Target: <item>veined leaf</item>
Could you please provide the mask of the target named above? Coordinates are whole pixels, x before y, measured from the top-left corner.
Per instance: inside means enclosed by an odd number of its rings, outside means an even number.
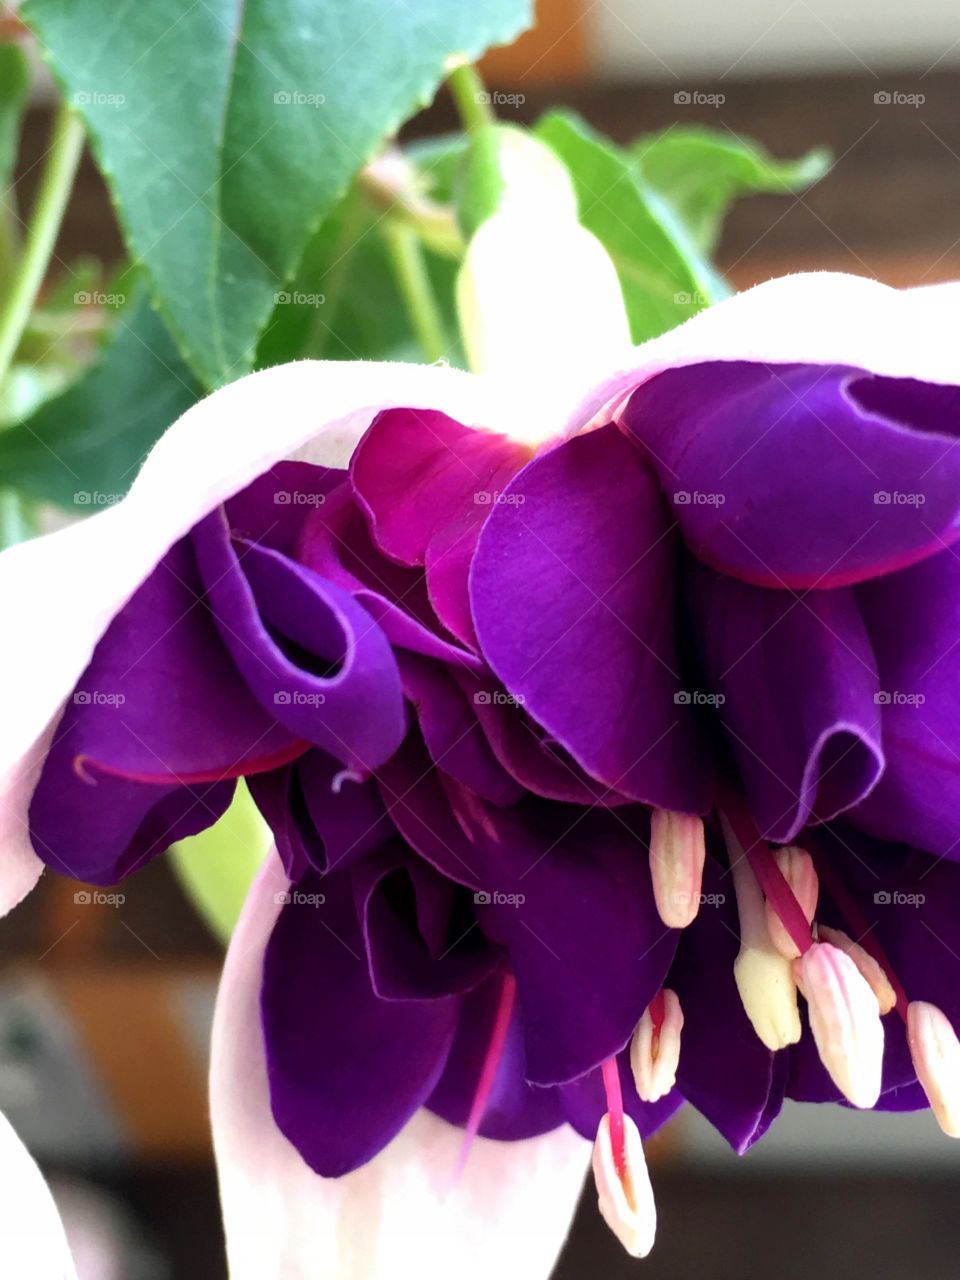
[[[114,193],[133,259],[147,266],[159,304],[185,357],[208,388],[236,376],[251,366],[258,337],[312,235],[362,164],[437,88],[453,53],[473,59],[491,44],[509,41],[531,20],[531,0],[203,0],[153,0],[111,16],[106,39],[101,0],[28,0],[23,15],[36,31],[66,94],[86,116],[96,154]]]

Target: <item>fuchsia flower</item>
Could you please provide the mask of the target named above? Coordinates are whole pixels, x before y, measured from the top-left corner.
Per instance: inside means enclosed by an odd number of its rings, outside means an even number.
[[[211,1106],[233,1276],[385,1275],[415,1266],[419,1275],[549,1272],[577,1197],[590,1140],[601,1213],[632,1253],[652,1246],[655,1215],[640,1142],[687,1099],[742,1152],[772,1124],[785,1097],[905,1110],[930,1103],[947,1132],[960,1127],[957,934],[960,761],[955,665],[960,585],[952,543],[960,533],[960,364],[945,321],[955,290],[899,292],[855,278],[821,275],[778,280],[719,305],[643,348],[603,379],[587,368],[558,370],[568,402],[510,377],[401,366],[298,364],[251,375],[193,408],[161,440],[123,504],[0,558],[0,586],[18,624],[5,632],[2,842],[8,908],[48,868],[108,884],[220,817],[243,776],[276,838],[229,948],[214,1029]]]

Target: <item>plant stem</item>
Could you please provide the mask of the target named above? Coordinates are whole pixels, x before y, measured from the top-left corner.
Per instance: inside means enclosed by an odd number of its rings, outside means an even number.
[[[55,117],[49,149],[20,259],[16,267],[8,294],[0,306],[0,385],[5,380],[45,277],[58,235],[84,143],[84,129],[79,117],[62,103]]]
[[[455,69],[448,78],[447,83],[459,115],[467,132],[475,133],[497,121],[490,104],[490,94],[486,91],[483,81],[472,64],[464,63]]]
[[[402,222],[388,218],[385,223],[385,235],[390,252],[398,285],[406,303],[413,327],[426,359],[431,363],[441,359],[446,355],[447,345],[442,318],[438,308],[419,238],[415,230]]]

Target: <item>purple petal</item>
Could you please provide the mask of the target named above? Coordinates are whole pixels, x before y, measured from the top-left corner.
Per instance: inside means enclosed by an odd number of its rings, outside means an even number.
[[[883,740],[886,768],[879,784],[851,818],[858,824],[881,838],[906,841],[951,858],[960,859],[960,585],[960,559],[949,549],[918,566],[861,587],[858,595],[878,662]]]
[[[364,774],[389,757],[403,737],[404,719],[399,673],[388,641],[374,621],[346,593],[288,557],[255,543],[232,540],[222,508],[197,525],[193,538],[207,593],[225,644],[257,697],[292,732]]]
[[[709,696],[719,698],[718,715],[744,784],[751,812],[762,834],[773,840],[787,844],[808,822],[825,820],[858,803],[875,785],[883,769],[875,659],[852,591],[814,591],[798,594],[753,587],[691,562],[687,595],[701,654],[702,670]]]
[[[355,896],[362,923],[373,988],[379,997],[390,1000],[423,1000],[464,993],[479,985],[499,962],[498,954],[487,942],[473,918],[471,894],[438,874],[430,865],[410,854],[398,840],[375,857],[366,859],[354,872]]]
[[[584,1137],[594,1141],[600,1121],[607,1110],[606,1097],[600,1071],[595,1070],[574,1081],[559,1087],[566,1119]],[[638,1096],[632,1075],[628,1049],[618,1054],[617,1061],[624,1111],[634,1120],[643,1139],[651,1136],[679,1110],[685,1100],[676,1088],[655,1103],[644,1103]]]
[[[316,509],[325,505],[339,489],[349,490],[346,472],[304,462],[280,461],[224,504],[230,529],[244,541],[259,543],[292,558],[296,558],[305,523]]]
[[[628,798],[595,782],[555,740],[547,738],[542,729],[488,671],[475,672],[461,669],[451,673],[471,701],[477,720],[496,759],[506,772],[524,789],[546,798],[587,805],[597,804],[612,805],[628,802]]]
[[[412,704],[430,756],[436,765],[481,797],[501,805],[516,801],[523,794],[523,788],[498,761],[481,727],[479,716],[481,708],[468,701],[464,689],[448,668],[414,654],[400,654],[398,658],[405,695]]]
[[[612,425],[573,439],[531,462],[513,481],[482,532],[471,578],[476,625],[483,653],[511,694],[598,782],[658,806],[701,812],[709,804],[709,780],[691,708],[675,701],[681,687],[674,646],[674,563],[676,543],[654,474],[628,440]]]
[[[781,1108],[786,1078],[785,1054],[772,1054],[758,1038],[745,1012],[734,979],[734,965],[739,949],[739,925],[732,881],[708,856],[703,880],[704,903],[692,925],[683,931],[667,984],[677,992],[684,1015],[677,1083],[682,1096],[700,1111],[740,1155],[764,1134]]]
[[[467,587],[468,572],[481,525],[513,475],[530,459],[530,448],[491,431],[475,430],[435,411],[393,410],[380,414],[359,444],[350,467],[355,490],[372,518],[374,538],[386,554],[406,565],[425,565],[431,601],[441,622],[459,639],[470,646],[475,640]]]
[[[30,828],[39,855],[52,866],[84,880],[112,882],[180,838],[194,834],[215,822],[229,803],[236,775],[272,767],[300,749],[288,731],[275,724],[249,693],[225,649],[205,603],[189,541],[176,544],[112,622],[66,706],[30,804]]]
[[[749,582],[772,587],[825,587],[855,583],[923,559],[960,534],[960,442],[957,437],[960,389],[899,378],[874,377],[855,368],[825,365],[770,365],[734,361],[694,365],[668,371],[650,380],[632,396],[621,420],[648,453],[692,552],[707,564]]]
[[[378,623],[394,645],[457,665],[480,666],[476,655],[454,643],[437,618],[427,592],[425,575],[421,569],[398,564],[388,559],[372,541],[364,515],[358,507],[349,486],[345,484],[314,510],[303,526],[298,551],[300,561],[355,597]]]
[[[351,864],[389,839],[393,831],[375,784],[345,777],[338,761],[318,750],[312,750],[281,770],[248,778],[251,793],[272,830],[284,865],[291,879],[296,879],[311,865],[323,873]]]
[[[524,1077],[523,1033],[518,1017],[514,1011],[479,1130],[480,1136],[503,1141],[512,1141],[548,1132],[565,1122],[560,1089],[531,1086]],[[489,1045],[502,987],[500,979],[492,978],[464,998],[456,1036],[443,1075],[427,1104],[431,1110],[452,1124],[463,1127],[467,1121]]]
[[[272,1111],[277,1124],[311,1168],[324,1177],[337,1177],[363,1165],[387,1145],[431,1094],[443,1069],[456,1026],[457,1000],[385,1001],[373,993],[348,875],[321,877],[311,872],[293,887],[274,928],[265,953],[261,1006]]]

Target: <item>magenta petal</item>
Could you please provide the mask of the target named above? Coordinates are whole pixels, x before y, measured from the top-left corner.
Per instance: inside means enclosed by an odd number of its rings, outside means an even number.
[[[363,512],[357,507],[350,485],[345,484],[315,509],[302,527],[297,556],[304,564],[353,596],[377,622],[393,645],[456,665],[480,666],[476,655],[452,642],[438,622],[428,595],[425,576],[422,569],[399,564],[387,558],[371,540]]]
[[[674,645],[674,582],[676,541],[654,474],[628,439],[612,426],[575,438],[536,459],[515,478],[482,532],[470,581],[478,635],[484,655],[512,695],[599,782],[650,804],[689,811],[703,811],[710,802],[710,783],[692,707],[677,700],[682,686]]]
[[[392,410],[379,414],[360,443],[352,459],[351,470],[355,490],[371,516],[375,540],[386,554],[407,565],[425,565],[431,600],[440,620],[460,640],[470,645],[475,640],[466,582],[479,528],[509,481],[530,457],[530,448],[490,431],[471,429],[436,411]]]
[[[698,637],[705,688],[696,692],[704,701],[717,700],[717,713],[745,787],[751,812],[763,836],[787,844],[809,822],[826,820],[857,804],[876,784],[884,768],[875,657],[851,589],[798,593],[757,588],[691,563],[688,576],[688,602]]]
[[[872,376],[857,369],[825,365],[769,365],[734,361],[694,365],[668,371],[650,380],[632,396],[621,420],[648,453],[690,548],[698,558],[724,572],[759,585],[778,587],[826,587],[854,583],[923,559],[960,534],[960,387]]]

